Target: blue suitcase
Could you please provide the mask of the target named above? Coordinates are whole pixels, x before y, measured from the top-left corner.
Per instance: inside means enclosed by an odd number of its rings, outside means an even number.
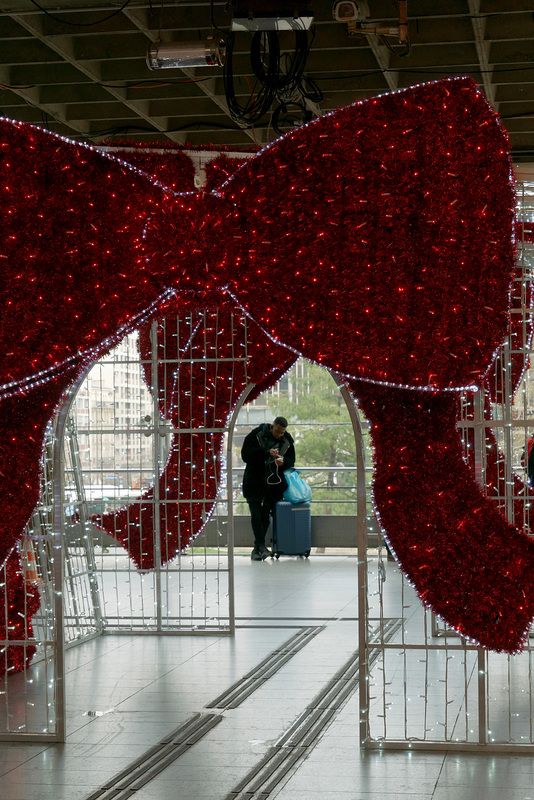
[[[308,557],[311,549],[311,528],[310,503],[293,504],[285,501],[280,501],[276,503],[273,521],[272,550],[273,554],[277,559],[281,555],[296,555]]]

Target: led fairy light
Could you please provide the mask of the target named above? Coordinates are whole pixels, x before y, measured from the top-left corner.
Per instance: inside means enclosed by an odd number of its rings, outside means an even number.
[[[76,367],[79,372],[83,372],[99,358],[104,353],[115,346],[127,335],[153,317],[155,313],[171,299],[177,296],[176,290],[168,289],[162,293],[161,297],[141,312],[137,318],[133,318],[126,324],[120,327],[114,335],[103,340],[99,346],[79,353],[48,369],[19,381],[7,383],[0,386],[0,399],[22,395],[37,387],[43,386],[51,381],[62,379],[67,368]]]
[[[532,315],[527,312],[533,305],[533,295],[530,282],[525,286],[525,264],[520,260],[514,270],[511,286],[510,300],[511,314],[508,339],[510,359],[506,366],[500,351],[485,377],[485,390],[484,419],[490,421],[493,417],[490,402],[501,404],[504,400],[504,372],[510,375],[510,399],[512,403],[529,365],[529,360],[525,353],[531,347],[533,335]],[[491,427],[484,425],[487,452],[485,470],[488,496],[496,502],[501,494],[500,486],[504,480],[503,465],[503,457],[499,450],[495,434]],[[512,470],[512,481],[510,485],[514,487],[514,518],[517,524],[523,519],[523,497],[534,497],[534,490],[523,479]],[[521,228],[522,224],[519,220],[516,224],[516,238],[521,238]],[[471,465],[474,466],[474,453],[472,449],[468,454]],[[522,292],[526,292],[526,302]],[[518,343],[514,345],[516,338]]]

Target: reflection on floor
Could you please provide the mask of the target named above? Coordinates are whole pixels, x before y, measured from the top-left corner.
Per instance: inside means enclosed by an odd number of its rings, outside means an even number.
[[[124,800],[133,796],[136,800],[237,800],[266,798],[280,800],[403,800],[482,800],[534,800],[534,765],[530,756],[431,752],[360,751],[358,744],[357,641],[357,557],[345,555],[314,555],[309,559],[287,558],[259,563],[244,555],[236,559],[236,612],[239,624],[235,637],[110,635],[94,639],[67,651],[67,744],[0,743],[0,797],[4,800]],[[395,621],[406,601],[395,564],[387,561],[383,615]],[[406,713],[390,712],[390,730],[403,729]],[[392,626],[392,636],[398,636],[400,627]]]

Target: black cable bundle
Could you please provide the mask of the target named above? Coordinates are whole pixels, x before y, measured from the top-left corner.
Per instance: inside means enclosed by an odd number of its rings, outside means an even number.
[[[299,127],[313,119],[313,112],[307,108],[303,103],[293,101],[281,104],[275,109],[272,115],[271,122],[273,129],[277,134],[281,135],[291,128]]]
[[[233,58],[235,39],[235,32],[229,35],[226,42],[226,56],[223,73],[225,92],[231,119],[250,128],[267,112],[276,98],[283,102],[284,95],[288,95],[299,87],[306,65],[309,50],[307,32],[299,29],[295,33],[295,46],[293,55],[284,54],[283,58],[288,67],[282,72],[282,59],[277,31],[257,31],[253,34],[250,52],[250,62],[256,82],[245,105],[241,105],[236,96],[234,82]]]

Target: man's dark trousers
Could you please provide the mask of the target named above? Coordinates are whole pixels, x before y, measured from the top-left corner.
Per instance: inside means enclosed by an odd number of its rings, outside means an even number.
[[[265,498],[262,500],[248,500],[251,517],[251,524],[254,536],[254,548],[258,549],[265,545],[265,539],[267,531],[269,527],[270,517],[273,513],[275,501],[271,498]]]

